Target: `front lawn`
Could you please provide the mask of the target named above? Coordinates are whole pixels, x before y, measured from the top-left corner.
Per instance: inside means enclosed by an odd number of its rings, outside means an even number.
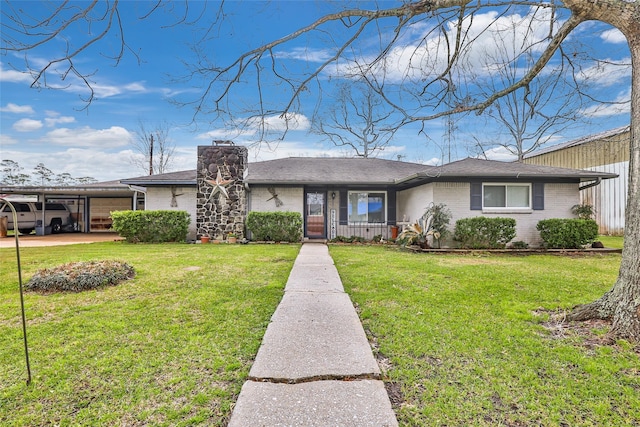
[[[91,425],[100,426],[171,425],[225,425],[260,343],[270,317],[279,302],[299,245],[134,245],[113,242],[22,250],[24,282],[37,270],[71,261],[116,259],[135,266],[137,278],[116,286],[75,294],[25,294],[34,384],[26,386],[14,250],[0,249],[0,425]],[[401,426],[559,426],[640,425],[640,362],[637,348],[622,340],[613,346],[599,345],[607,325],[597,323],[568,326],[549,321],[551,312],[595,299],[611,287],[619,268],[620,254],[559,256],[549,255],[514,256],[477,254],[461,255],[414,254],[380,246],[330,246],[330,251],[386,374],[385,379]]]
[[[594,300],[612,287],[619,268],[620,255],[562,256],[547,255],[515,256],[477,254],[463,255],[416,254],[378,247],[354,246],[332,246],[330,250],[347,291],[358,308],[364,326],[377,352],[379,363],[387,369],[386,382],[401,426],[640,426],[640,349],[622,341],[613,346],[600,345],[599,340],[606,331],[606,325],[600,323],[567,325],[549,321],[551,312]]]
[[[73,261],[111,259],[125,261],[136,269],[137,275],[133,280],[95,291],[46,295],[27,293],[25,297],[33,383],[27,387],[21,327],[15,253],[13,249],[0,249],[0,422],[1,426],[71,425],[116,426],[154,425],[225,425],[257,351],[270,318],[281,298],[288,275],[299,249],[297,245],[250,246],[232,245],[134,245],[113,242],[44,248],[25,248],[21,251],[24,282],[38,269]]]

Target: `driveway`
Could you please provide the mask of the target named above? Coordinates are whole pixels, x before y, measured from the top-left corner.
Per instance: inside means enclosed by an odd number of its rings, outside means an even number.
[[[21,248],[26,247],[34,247],[55,246],[88,243],[125,240],[116,233],[62,233],[50,235],[40,236],[33,234],[19,236],[19,243]],[[0,248],[15,248],[15,238],[12,236],[0,238]]]

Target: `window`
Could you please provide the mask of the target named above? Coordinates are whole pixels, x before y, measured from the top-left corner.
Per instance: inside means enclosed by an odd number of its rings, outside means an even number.
[[[483,208],[492,209],[531,209],[531,184],[483,184]]]
[[[382,223],[386,222],[386,192],[348,192],[348,215],[349,223]]]

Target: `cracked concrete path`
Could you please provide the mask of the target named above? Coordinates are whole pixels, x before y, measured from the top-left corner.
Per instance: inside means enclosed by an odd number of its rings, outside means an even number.
[[[344,288],[325,244],[306,243],[302,246],[289,277],[283,298],[271,320],[249,375],[249,380],[243,386],[230,420],[229,427],[255,426],[398,426],[397,421],[380,375],[380,370],[376,362],[357,314]]]

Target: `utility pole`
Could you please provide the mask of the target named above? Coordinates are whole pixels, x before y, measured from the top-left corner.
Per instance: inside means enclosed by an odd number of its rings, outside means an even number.
[[[153,158],[154,140],[153,133],[151,133],[150,138],[149,157],[149,175],[153,175]]]

